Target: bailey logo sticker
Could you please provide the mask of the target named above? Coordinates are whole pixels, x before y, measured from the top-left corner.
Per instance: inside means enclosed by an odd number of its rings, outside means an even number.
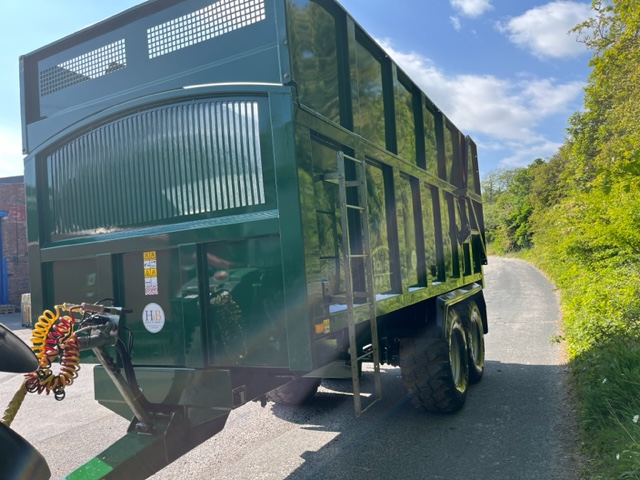
[[[148,303],[145,307],[142,313],[142,317],[143,323],[146,329],[151,333],[156,333],[160,332],[163,328],[165,323],[165,314],[161,306],[155,303]]]

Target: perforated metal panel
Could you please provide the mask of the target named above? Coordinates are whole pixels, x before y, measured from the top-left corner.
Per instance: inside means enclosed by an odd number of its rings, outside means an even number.
[[[255,101],[201,101],[178,104],[135,114],[98,128],[68,143],[47,157],[52,225],[52,236],[73,234],[82,232],[94,234],[134,225],[147,225],[171,219],[265,204],[265,195],[262,160],[259,139],[259,103]]]
[[[189,14],[182,16],[148,29],[147,34],[149,58],[153,58],[196,44],[261,21],[266,18],[264,0],[221,0]]]
[[[119,40],[46,69],[40,71],[40,95],[44,96],[74,85],[118,71],[125,68],[127,63],[125,40]]]

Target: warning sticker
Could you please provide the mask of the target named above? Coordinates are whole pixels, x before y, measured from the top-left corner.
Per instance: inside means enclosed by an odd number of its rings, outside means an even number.
[[[158,295],[158,286],[156,285],[145,285],[145,295]]]
[[[143,252],[143,270],[145,282],[145,296],[158,295],[158,288],[156,251]]]
[[[157,277],[157,269],[155,268],[145,268],[144,271],[144,277],[147,278],[152,278]]]

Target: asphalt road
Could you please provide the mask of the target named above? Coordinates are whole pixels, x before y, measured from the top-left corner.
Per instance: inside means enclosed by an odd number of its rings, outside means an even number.
[[[526,263],[513,259],[491,258],[486,271],[486,294],[490,331],[486,338],[487,363],[484,379],[472,387],[464,409],[455,415],[433,415],[414,409],[404,395],[399,368],[383,367],[383,401],[357,419],[354,415],[349,382],[325,381],[310,406],[293,408],[271,404],[264,408],[253,402],[231,413],[224,431],[153,476],[157,479],[324,479],[571,480],[577,479],[577,464],[572,454],[575,450],[575,427],[570,400],[566,392],[566,368],[562,365],[562,347],[550,340],[558,331],[559,312],[556,295],[542,274]],[[52,397],[29,395],[12,426],[39,449],[47,459],[55,478],[59,478],[98,453],[125,432],[128,422],[93,401],[91,367],[85,366],[63,402],[56,402]],[[4,408],[21,381],[19,376],[0,373],[0,409]],[[0,321],[16,328],[21,337],[28,338],[30,332],[19,327],[19,316],[6,315]],[[365,370],[362,381],[365,386],[372,384],[372,373]]]

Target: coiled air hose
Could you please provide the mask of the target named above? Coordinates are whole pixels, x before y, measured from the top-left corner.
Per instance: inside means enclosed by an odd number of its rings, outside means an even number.
[[[72,384],[74,379],[78,377],[79,363],[79,343],[73,329],[75,321],[72,316],[72,310],[78,307],[69,308],[57,305],[54,312],[47,310],[40,315],[33,329],[31,338],[32,348],[38,360],[38,367],[36,371],[25,375],[25,379],[7,407],[0,422],[6,426],[10,426],[22,404],[27,393],[49,393],[53,391],[56,400],[62,400],[65,396],[65,387]],[[60,367],[58,375],[53,373],[51,362],[57,359],[60,356]],[[70,314],[61,317],[60,313],[64,310]]]
[[[74,331],[75,320],[72,316],[72,310],[78,308],[55,305],[55,313],[48,310],[41,314],[33,329],[31,341],[33,345],[32,349],[36,355],[39,365],[38,369],[34,372],[26,375],[25,389],[31,393],[53,393],[56,400],[62,400],[65,396],[65,387],[70,386],[78,375],[80,367],[78,339]],[[60,357],[60,368],[56,375],[52,369],[52,362]],[[69,315],[60,316],[62,310],[67,311]]]

